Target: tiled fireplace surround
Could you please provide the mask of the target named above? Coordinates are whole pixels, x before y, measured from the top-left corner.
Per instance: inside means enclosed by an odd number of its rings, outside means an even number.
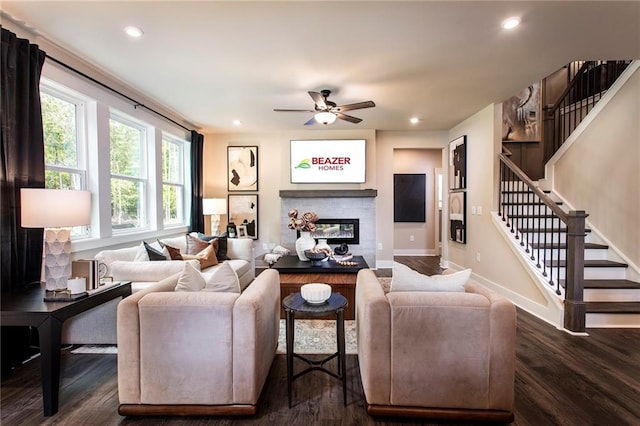
[[[322,219],[347,219],[356,218],[360,220],[360,244],[349,244],[350,253],[363,256],[370,268],[375,268],[376,262],[376,254],[375,250],[376,244],[375,204],[376,190],[289,190],[280,192],[281,202],[281,244],[295,254],[295,248],[296,232],[288,228],[286,219],[289,211],[295,208],[302,214],[308,211],[313,211]]]

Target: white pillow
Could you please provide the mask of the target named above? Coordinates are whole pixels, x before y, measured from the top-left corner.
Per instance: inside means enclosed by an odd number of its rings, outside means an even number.
[[[206,282],[204,291],[226,292],[233,293],[241,293],[240,283],[237,274],[233,269],[228,262],[225,261],[217,268],[210,272],[201,273]]]
[[[437,275],[429,276],[421,274],[414,270],[398,262],[394,262],[393,272],[390,290],[391,292],[412,291],[458,292],[465,292],[464,285],[469,279],[471,274],[471,269],[469,269],[448,275]]]
[[[150,261],[147,251],[144,245],[144,242],[141,242],[139,246],[134,259],[133,260],[134,262],[149,261]]]
[[[213,272],[202,273],[195,268],[189,263],[185,263],[183,271],[179,277],[174,291],[203,291],[220,292],[241,293],[240,286],[238,277],[236,273],[226,261],[212,271]]]
[[[174,290],[177,291],[199,291],[204,289],[206,283],[204,278],[200,272],[189,262],[185,262],[183,270],[180,275],[176,286]]]
[[[166,260],[172,260],[168,250],[165,246],[161,245],[159,241],[157,240],[151,243],[148,243],[148,245],[157,251],[162,253],[165,257]]]

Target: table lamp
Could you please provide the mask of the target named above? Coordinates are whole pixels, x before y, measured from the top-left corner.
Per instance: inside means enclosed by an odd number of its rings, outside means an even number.
[[[220,222],[220,216],[227,213],[227,200],[224,198],[208,198],[203,200],[203,215],[210,215],[211,225],[211,235],[218,235]]]
[[[73,226],[89,225],[91,221],[91,193],[87,191],[34,188],[21,188],[21,226],[25,228],[44,228],[44,272],[46,289],[52,291],[67,289],[67,281],[71,274],[71,264],[70,260],[71,250],[70,233]]]

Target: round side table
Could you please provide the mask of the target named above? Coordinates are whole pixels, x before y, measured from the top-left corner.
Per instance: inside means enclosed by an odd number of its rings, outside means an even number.
[[[343,391],[343,402],[346,407],[346,358],[344,324],[344,310],[348,304],[347,299],[339,293],[332,293],[328,300],[321,304],[310,304],[303,299],[300,293],[294,293],[287,296],[282,302],[286,317],[287,375],[289,409],[292,405],[292,382],[299,377],[311,371],[321,371],[342,381]],[[336,313],[337,352],[319,361],[311,360],[293,351],[294,343],[294,326],[296,314],[303,314],[307,316],[322,316],[332,313]],[[307,368],[294,375],[293,370],[293,364],[294,358],[298,358],[307,364]],[[337,357],[338,359],[338,374],[325,368],[324,364]]]

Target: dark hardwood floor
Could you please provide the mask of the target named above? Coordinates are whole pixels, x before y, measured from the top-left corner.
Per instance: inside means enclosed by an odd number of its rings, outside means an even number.
[[[59,413],[49,418],[43,418],[38,358],[29,362],[1,381],[1,425],[156,425],[160,424],[195,425],[361,425],[438,424],[409,420],[371,418],[367,415],[356,355],[347,356],[348,406],[343,406],[340,382],[326,375],[318,373],[307,374],[294,382],[294,406],[290,410],[287,405],[285,355],[277,355],[266,383],[257,415],[249,418],[173,418],[169,417],[141,418],[127,418],[117,415],[118,399],[115,355],[74,355],[65,350],[62,357],[63,362]],[[570,335],[553,327],[519,309],[516,345],[515,425],[640,425],[640,329],[590,329],[588,337]],[[395,258],[425,273],[437,268],[437,258],[417,259]]]

